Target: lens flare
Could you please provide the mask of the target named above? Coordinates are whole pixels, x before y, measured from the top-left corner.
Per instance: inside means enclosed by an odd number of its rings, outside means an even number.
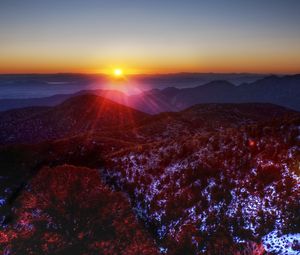
[[[118,68],[119,69],[114,69],[114,76],[119,77],[123,75],[123,70]]]

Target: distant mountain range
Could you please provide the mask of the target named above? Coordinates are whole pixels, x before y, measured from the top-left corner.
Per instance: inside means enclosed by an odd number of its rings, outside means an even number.
[[[176,111],[184,109],[195,104],[204,103],[269,103],[276,104],[297,110],[300,110],[300,75],[279,77],[277,76],[270,76],[251,83],[245,83],[239,86],[236,86],[227,81],[215,81],[199,86],[192,88],[181,89],[173,88],[168,88],[161,90],[152,90],[141,95],[132,96],[128,99],[129,105],[136,108],[149,113],[155,113],[163,111]]]
[[[117,85],[120,90],[130,94],[148,90],[153,88],[158,89],[164,89],[168,87],[172,87],[183,88],[199,86],[215,80],[226,80],[236,85],[239,85],[246,82],[252,82],[267,76],[263,74],[231,73],[221,74],[223,73],[186,73],[164,74],[153,74],[126,75],[126,79],[122,79],[121,83],[107,75],[99,74],[85,74],[64,73],[60,74],[8,74],[0,75],[0,99],[16,99],[49,97],[58,94],[72,94],[84,90],[100,90],[111,89],[112,85]]]
[[[86,94],[92,94],[99,95],[124,105],[132,107],[141,111],[153,114],[168,111],[179,111],[196,104],[207,103],[270,103],[279,105],[300,111],[300,75],[290,75],[288,76],[270,76],[248,83],[244,83],[238,86],[225,80],[220,80],[212,81],[203,85],[190,88],[181,88],[170,87],[162,89],[154,89],[135,95],[127,95],[119,91],[99,90],[86,90],[78,92],[74,94],[55,95],[50,97],[26,99],[4,99],[0,100],[0,111],[16,108],[21,108],[31,106],[53,106],[58,104],[71,97]]]

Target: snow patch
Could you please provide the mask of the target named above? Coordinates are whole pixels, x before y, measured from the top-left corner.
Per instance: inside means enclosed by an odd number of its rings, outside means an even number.
[[[262,238],[262,240],[265,250],[272,253],[279,254],[296,255],[300,255],[300,233],[292,234],[280,235],[276,230],[271,232]]]

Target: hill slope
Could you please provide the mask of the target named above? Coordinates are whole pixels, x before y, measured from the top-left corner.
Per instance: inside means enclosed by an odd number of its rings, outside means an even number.
[[[127,107],[116,103],[104,98],[93,95],[84,95],[69,99],[58,106],[45,108],[32,108],[8,111],[0,113],[0,144],[13,143],[32,143],[45,140],[62,138],[68,136],[79,134],[83,132],[102,131],[112,128],[116,130],[121,129],[129,125],[135,125],[135,123],[147,117],[148,115],[139,111]]]
[[[152,235],[162,254],[174,255],[189,254],[193,255],[238,254],[271,254],[280,249],[284,252],[287,248],[297,252],[297,233],[300,223],[300,184],[299,173],[300,151],[300,113],[279,106],[268,104],[202,104],[193,106],[180,112],[169,112],[151,116],[95,96],[79,96],[71,99],[56,107],[24,109],[1,113],[3,123],[13,123],[13,131],[22,142],[44,142],[32,144],[0,146],[0,166],[3,170],[0,180],[0,213],[3,225],[13,226],[9,220],[19,196],[42,167],[69,164],[98,169],[105,184],[126,194],[136,215],[143,224],[145,230]],[[31,132],[35,127],[39,132]],[[3,140],[6,144],[12,142]],[[29,215],[36,215],[30,211]],[[64,233],[63,238],[68,238]]]

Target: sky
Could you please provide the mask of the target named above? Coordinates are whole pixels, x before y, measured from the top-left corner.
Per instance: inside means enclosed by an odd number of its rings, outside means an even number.
[[[240,72],[263,73],[300,73],[300,1],[296,0],[146,0],[72,0],[68,1],[60,0],[0,0],[0,73],[37,73],[68,72],[101,73],[116,68],[121,68],[128,73],[163,73],[186,72]]]

